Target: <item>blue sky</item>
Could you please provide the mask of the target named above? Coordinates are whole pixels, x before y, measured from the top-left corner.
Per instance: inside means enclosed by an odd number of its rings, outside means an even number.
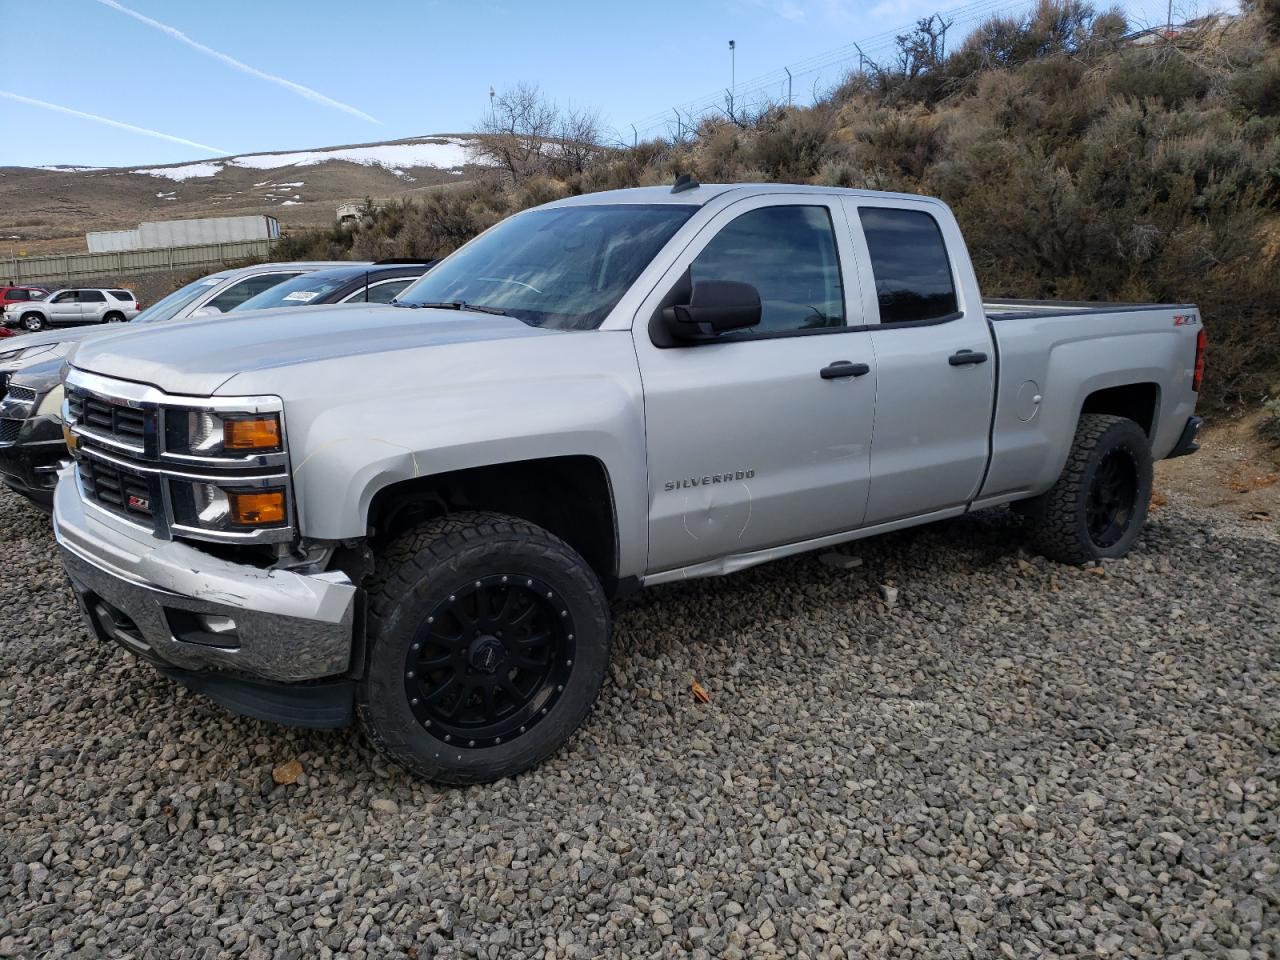
[[[736,41],[736,75],[740,98],[758,86],[752,80],[816,58],[821,69],[794,68],[796,99],[835,82],[849,61],[817,56],[865,40],[881,51],[895,30],[935,10],[964,8],[957,26],[966,30],[987,11],[1025,10],[1028,0],[651,0],[647,2],[475,0],[213,0],[0,0],[0,19],[6,40],[0,84],[0,165],[128,165],[177,162],[228,153],[294,149],[472,130],[487,108],[488,89],[529,81],[562,104],[597,108],[607,125],[629,142],[632,122],[644,129],[660,112],[714,95],[730,83],[729,38]],[[1143,21],[1164,20],[1161,0],[1130,0],[1121,7]],[[52,107],[94,115],[174,139],[108,125]],[[769,88],[785,95],[784,81]]]

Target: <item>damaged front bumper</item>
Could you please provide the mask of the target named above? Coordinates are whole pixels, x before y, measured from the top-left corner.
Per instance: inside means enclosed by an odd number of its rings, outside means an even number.
[[[343,572],[308,574],[259,568],[223,560],[181,542],[161,540],[140,527],[85,506],[74,467],[62,470],[54,495],[53,526],[65,566],[90,630],[156,663],[166,673],[241,712],[282,720],[267,710],[246,709],[215,692],[242,679],[249,688],[302,684],[302,690],[314,689],[308,682],[344,676],[350,667],[357,589]]]

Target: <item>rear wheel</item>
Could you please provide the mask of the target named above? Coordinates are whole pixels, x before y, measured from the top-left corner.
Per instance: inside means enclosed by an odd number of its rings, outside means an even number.
[[[1018,510],[1031,520],[1033,540],[1037,549],[1048,558],[1079,565],[1093,560],[1118,558],[1127,554],[1143,529],[1150,501],[1153,473],[1149,441],[1144,431],[1132,420],[1112,415],[1088,414],[1081,417],[1067,462],[1057,482],[1048,493],[1017,505]]]
[[[45,328],[45,320],[39,313],[29,313],[22,316],[20,321],[23,328],[29,332],[38,332]]]
[[[115,323],[124,322],[125,318],[123,314],[118,312],[113,311],[106,314],[103,319],[103,322],[108,323]]]
[[[358,715],[371,742],[395,761],[428,780],[459,784],[485,782],[525,771],[562,746],[581,724],[597,697],[607,669],[609,652],[608,608],[598,579],[574,549],[548,532],[517,518],[472,511],[430,521],[402,536],[384,551],[368,590],[369,663],[357,695]]]

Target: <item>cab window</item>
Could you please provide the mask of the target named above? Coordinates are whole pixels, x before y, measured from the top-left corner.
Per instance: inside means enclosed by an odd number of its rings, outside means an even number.
[[[75,303],[78,299],[78,291],[64,291],[56,295],[51,301],[53,303]]]
[[[881,323],[918,323],[937,322],[958,312],[958,301],[944,239],[934,217],[924,211],[862,206],[859,215],[868,247],[879,306]]]
[[[761,323],[739,335],[757,336],[845,326],[843,292],[835,235],[830,214],[825,206],[781,205],[750,210],[730,222],[713,238],[690,265],[691,283],[707,280],[735,281],[753,284],[759,292],[762,308]]]

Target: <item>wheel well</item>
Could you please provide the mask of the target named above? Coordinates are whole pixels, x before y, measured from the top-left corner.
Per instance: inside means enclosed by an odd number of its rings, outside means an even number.
[[[566,456],[476,467],[400,482],[378,492],[370,506],[369,525],[371,544],[375,549],[407,528],[437,516],[464,510],[491,510],[516,516],[546,529],[572,546],[595,572],[610,593],[617,578],[616,530],[612,496],[604,464],[590,456]]]
[[[1106,414],[1124,417],[1135,421],[1148,435],[1152,435],[1158,403],[1159,387],[1154,383],[1139,383],[1113,387],[1095,391],[1085,399],[1081,414]]]

